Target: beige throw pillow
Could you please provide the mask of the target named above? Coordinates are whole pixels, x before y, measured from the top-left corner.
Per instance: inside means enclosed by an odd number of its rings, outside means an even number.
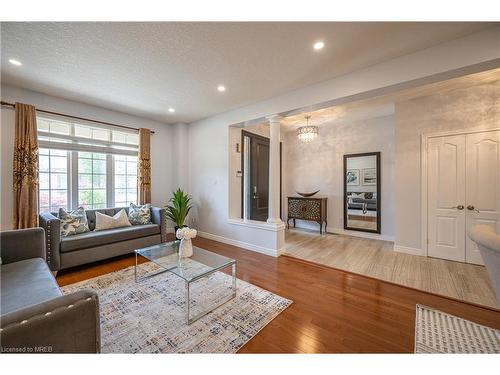
[[[96,212],[96,218],[95,231],[97,231],[109,229],[122,227],[131,226],[131,224],[128,219],[127,212],[123,209],[116,214],[112,217],[98,212]]]

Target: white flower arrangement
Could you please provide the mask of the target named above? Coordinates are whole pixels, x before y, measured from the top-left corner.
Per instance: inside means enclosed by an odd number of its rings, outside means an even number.
[[[179,228],[176,233],[176,237],[182,240],[183,239],[190,239],[188,240],[195,238],[197,234],[197,231],[188,227],[182,227],[184,228]]]

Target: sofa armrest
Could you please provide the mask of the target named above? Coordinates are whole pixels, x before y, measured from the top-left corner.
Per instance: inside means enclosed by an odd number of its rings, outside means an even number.
[[[46,259],[52,271],[58,271],[60,268],[60,220],[49,212],[44,212],[39,215],[39,221],[40,225],[45,231],[45,237]]]
[[[41,258],[45,259],[45,237],[43,228],[30,228],[28,229],[12,230],[0,232],[0,244],[2,263],[6,264],[32,258]]]
[[[62,296],[51,300],[3,315],[1,321],[0,341],[2,353],[17,352],[90,353],[100,353],[100,325],[98,296],[94,291],[89,289]]]
[[[152,222],[159,225],[160,226],[161,234],[161,241],[166,243],[167,239],[167,220],[166,209],[164,208],[155,207],[151,207],[151,218]]]

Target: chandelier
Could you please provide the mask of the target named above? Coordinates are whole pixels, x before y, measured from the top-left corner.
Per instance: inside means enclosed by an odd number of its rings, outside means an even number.
[[[299,127],[297,130],[297,135],[298,139],[304,142],[310,142],[315,139],[318,135],[318,127],[316,126],[310,126],[309,124],[309,120],[311,116],[307,115],[309,116],[305,116],[306,122],[306,126]]]

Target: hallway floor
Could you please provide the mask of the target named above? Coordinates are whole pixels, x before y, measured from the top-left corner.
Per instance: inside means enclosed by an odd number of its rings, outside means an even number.
[[[321,235],[317,232],[301,229],[291,229],[286,231],[286,255],[387,281],[429,292],[499,309],[500,305],[496,300],[494,291],[488,277],[486,267],[438,259],[405,254],[393,251],[393,243],[385,241],[342,235],[330,234]]]

